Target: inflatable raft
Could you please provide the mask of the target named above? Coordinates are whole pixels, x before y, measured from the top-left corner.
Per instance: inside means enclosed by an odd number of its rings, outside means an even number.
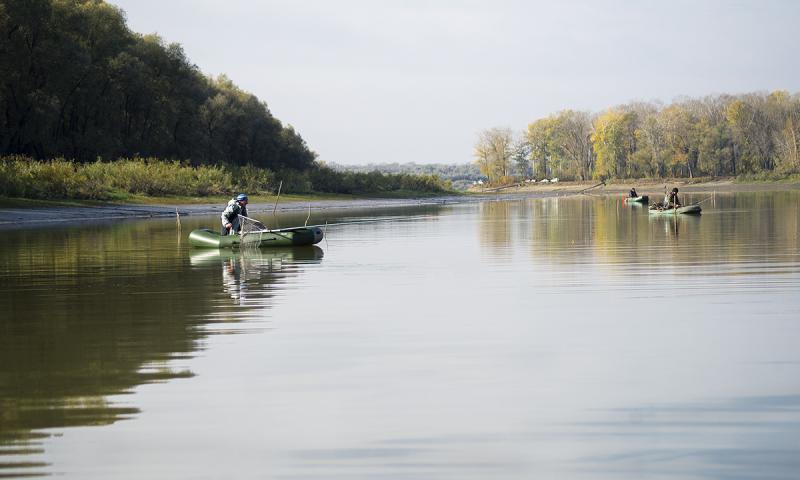
[[[648,212],[652,215],[666,215],[689,214],[700,214],[702,209],[698,203],[693,205],[689,205],[676,208],[659,208],[655,206],[651,206]]]
[[[648,203],[649,201],[649,196],[645,195],[641,196],[635,197],[626,197],[625,199],[625,203]]]
[[[323,230],[316,226],[310,226],[255,232],[244,235],[223,235],[209,229],[197,229],[192,231],[189,236],[189,242],[193,247],[202,248],[229,248],[252,247],[257,248],[313,245],[319,243],[324,237]]]

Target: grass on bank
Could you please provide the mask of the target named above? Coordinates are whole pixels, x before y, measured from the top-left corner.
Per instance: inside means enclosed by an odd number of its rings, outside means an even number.
[[[130,195],[111,200],[72,200],[56,199],[52,200],[29,198],[0,196],[0,208],[23,208],[85,206],[96,206],[114,204],[141,205],[172,205],[225,204],[233,197],[229,195],[219,195],[202,197],[192,196],[163,196],[155,197],[140,195]],[[330,200],[346,200],[370,197],[363,196],[340,194],[311,194],[305,195],[281,194],[279,203],[298,202],[297,203]],[[250,204],[263,203],[267,204],[275,203],[276,195],[250,195]]]
[[[154,204],[161,203],[216,203],[228,199],[237,192],[247,192],[253,202],[272,201],[280,185],[281,199],[295,201],[353,198],[408,198],[452,194],[451,184],[434,175],[422,175],[338,172],[319,164],[306,171],[289,170],[277,172],[250,166],[194,166],[179,162],[154,159],[122,159],[112,162],[78,163],[63,159],[40,161],[22,156],[0,157],[0,196],[7,199],[18,198],[50,201],[116,202]]]

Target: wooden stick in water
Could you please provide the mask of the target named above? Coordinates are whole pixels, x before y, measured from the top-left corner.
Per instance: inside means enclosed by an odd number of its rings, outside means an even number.
[[[579,191],[578,193],[583,193],[589,190],[597,187],[601,185],[605,185],[605,183],[604,181],[590,187],[585,188]]]
[[[276,213],[278,203],[282,187],[282,179],[279,184],[279,188],[277,194],[275,203],[273,211],[273,215],[277,214]]]
[[[279,226],[276,215],[277,207],[282,187],[282,179],[279,184],[279,186],[273,210],[273,215],[275,222],[276,226],[280,227]]]

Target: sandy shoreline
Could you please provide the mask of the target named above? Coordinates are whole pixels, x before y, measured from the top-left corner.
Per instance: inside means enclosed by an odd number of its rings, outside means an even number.
[[[615,195],[627,193],[633,185],[641,195],[663,196],[664,185],[670,188],[677,186],[683,192],[699,192],[771,191],[800,189],[800,184],[759,183],[747,184],[734,183],[728,180],[691,183],[684,181],[669,182],[649,180],[642,180],[628,184],[619,183],[603,185],[592,188],[598,182],[563,182],[555,184],[540,184],[509,188],[497,191],[477,191],[469,194],[423,198],[384,199],[319,200],[308,202],[285,202],[278,205],[278,212],[287,212],[304,210],[311,206],[312,211],[403,207],[421,205],[436,205],[479,202],[489,200],[536,198],[577,195],[583,193],[595,195]],[[0,208],[0,230],[24,229],[44,227],[62,227],[66,225],[136,219],[175,217],[177,211],[180,217],[218,215],[225,206],[219,203],[203,203],[199,204],[163,205],[111,204],[92,206],[56,206],[21,208]],[[255,203],[248,206],[251,214],[261,214],[273,211],[274,204]]]

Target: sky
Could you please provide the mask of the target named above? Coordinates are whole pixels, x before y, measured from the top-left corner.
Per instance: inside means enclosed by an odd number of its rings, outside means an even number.
[[[278,119],[295,127],[322,161],[349,164],[406,162],[455,164],[470,162],[479,131],[493,127],[507,127],[522,133],[530,122],[564,109],[598,111],[632,101],[670,102],[681,97],[783,90],[800,93],[800,2],[792,0],[699,0],[493,1],[243,0],[110,0],[125,11],[130,29],[142,33],[158,33],[167,43],[181,43],[190,60],[208,75],[226,74],[238,86],[258,96]]]

